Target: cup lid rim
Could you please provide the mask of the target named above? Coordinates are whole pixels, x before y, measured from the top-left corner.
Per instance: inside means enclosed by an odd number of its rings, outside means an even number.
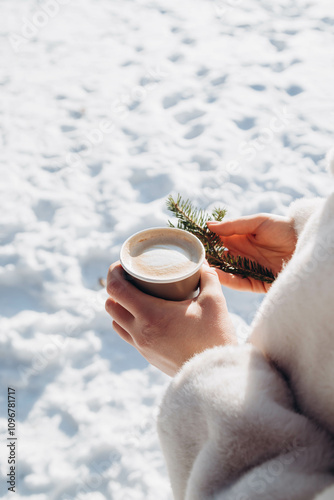
[[[196,274],[203,264],[205,259],[205,249],[201,241],[196,236],[191,233],[179,228],[169,227],[151,227],[137,232],[133,234],[123,242],[120,252],[120,261],[123,268],[128,274],[137,279],[144,281],[148,283],[163,284],[178,282],[182,281]],[[167,230],[177,231],[185,235],[191,240],[196,241],[198,246],[201,250],[199,261],[197,265],[190,271],[184,275],[180,277],[168,278],[165,279],[161,278],[157,278],[147,277],[137,273],[129,269],[123,259],[122,254],[125,247],[130,240],[136,236],[152,230],[160,231],[163,230]]]

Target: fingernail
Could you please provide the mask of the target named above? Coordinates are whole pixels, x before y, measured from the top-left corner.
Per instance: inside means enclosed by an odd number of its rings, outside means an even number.
[[[209,225],[215,225],[219,224],[219,221],[207,221],[206,224]]]

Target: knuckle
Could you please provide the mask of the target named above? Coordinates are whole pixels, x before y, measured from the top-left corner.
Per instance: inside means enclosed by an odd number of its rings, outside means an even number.
[[[206,271],[207,274],[216,278],[217,278],[218,275],[216,270],[215,268],[210,266],[210,267],[207,268]]]
[[[153,348],[152,347],[154,343],[151,335],[143,330],[142,330],[140,334],[138,335],[136,339],[136,343],[139,349],[142,350],[149,350],[147,349]]]
[[[202,305],[210,315],[210,313],[212,314],[216,312],[217,310],[221,310],[223,306],[224,308],[225,306],[225,299],[222,293],[218,295],[218,294],[214,296],[209,294],[204,296],[203,300]]]
[[[117,296],[121,294],[124,288],[124,286],[120,279],[119,279],[112,275],[110,275],[108,280],[107,287],[106,289],[108,294],[112,297]]]
[[[149,317],[147,317],[141,329],[140,335],[138,336],[137,341],[138,345],[142,348],[151,348],[158,342],[161,337],[167,330],[170,324],[170,320],[167,316],[163,315],[156,315],[151,313]]]
[[[108,313],[112,308],[114,303],[112,299],[110,298],[108,298],[105,302],[105,308]]]
[[[203,298],[203,306],[207,309],[211,308],[216,307],[217,301],[217,297],[215,297],[209,294],[206,294]]]

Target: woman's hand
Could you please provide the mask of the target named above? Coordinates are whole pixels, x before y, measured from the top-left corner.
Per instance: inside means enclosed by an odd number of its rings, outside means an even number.
[[[286,217],[267,214],[259,214],[252,216],[247,216],[234,220],[223,222],[207,222],[209,229],[220,236],[224,244],[228,249],[228,253],[234,256],[239,255],[253,260],[266,267],[271,269],[275,274],[280,272],[284,263],[290,259],[295,248],[297,239],[295,231],[290,220]],[[221,284],[239,290],[259,292],[267,292],[271,285],[251,278],[244,278],[218,270],[219,277]]]
[[[113,318],[113,328],[121,338],[136,348],[150,363],[171,376],[175,375],[184,363],[196,354],[214,346],[237,343],[233,327],[216,271],[205,264],[202,268],[200,294],[195,299],[177,302],[156,298],[141,292],[125,278],[124,272],[120,264],[116,261],[109,269],[107,280],[107,290],[110,297],[106,302],[106,310]]]

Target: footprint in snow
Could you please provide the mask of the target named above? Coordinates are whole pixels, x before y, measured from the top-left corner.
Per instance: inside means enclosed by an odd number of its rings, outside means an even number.
[[[217,166],[217,162],[215,158],[203,155],[195,155],[192,157],[192,161],[198,164],[200,168],[201,172],[202,171],[216,170]]]
[[[191,91],[185,90],[181,92],[176,92],[167,96],[164,97],[162,101],[162,105],[164,109],[167,109],[176,105],[182,100],[185,100],[190,98],[194,95]]]
[[[194,45],[196,42],[196,40],[190,37],[185,37],[182,41],[183,44],[188,45]]]
[[[33,209],[38,220],[42,221],[46,221],[51,223],[54,217],[55,212],[57,208],[55,204],[50,201],[46,199],[40,199],[33,207]]]
[[[171,54],[168,58],[171,62],[177,62],[183,59],[183,55],[180,53],[175,53]]]
[[[256,91],[262,91],[266,90],[266,86],[265,86],[261,84],[253,84],[255,85],[250,85],[250,89],[251,88]]]
[[[203,66],[204,67],[202,67],[197,71],[196,75],[200,77],[205,76],[209,73],[209,69]]]
[[[270,42],[279,52],[284,50],[285,48],[286,50],[286,42],[285,42],[282,40],[269,39]]]
[[[292,97],[297,95],[303,92],[304,90],[304,89],[297,85],[292,85],[286,89],[286,92]]]
[[[126,127],[123,127],[122,129],[123,133],[127,136],[132,140],[136,140],[139,137],[137,133],[133,131]]]
[[[190,140],[195,138],[199,136],[204,132],[205,128],[205,126],[201,124],[196,124],[198,125],[194,125],[184,136],[185,139]]]
[[[212,86],[217,86],[221,85],[225,83],[227,79],[227,75],[223,75],[221,76],[216,78],[211,81]]]
[[[136,170],[131,176],[129,180],[133,188],[137,190],[139,195],[139,201],[143,203],[148,203],[152,201],[166,196],[173,190],[174,186],[174,182],[170,174],[165,173],[161,173],[157,175],[146,171],[140,170]]]
[[[77,129],[75,128],[77,127],[70,125],[62,125],[60,128],[62,132],[67,133],[67,132],[71,132]]]
[[[70,117],[74,119],[78,119],[82,118],[83,114],[84,114],[84,110],[79,111],[75,110],[69,110],[69,112],[68,112]]]
[[[197,109],[193,109],[193,110],[180,113],[176,115],[175,116],[176,121],[179,123],[184,125],[191,121],[204,115],[205,115],[205,112]]]
[[[253,117],[245,117],[241,120],[234,120],[237,126],[242,130],[248,130],[254,127],[255,125],[255,118]]]

